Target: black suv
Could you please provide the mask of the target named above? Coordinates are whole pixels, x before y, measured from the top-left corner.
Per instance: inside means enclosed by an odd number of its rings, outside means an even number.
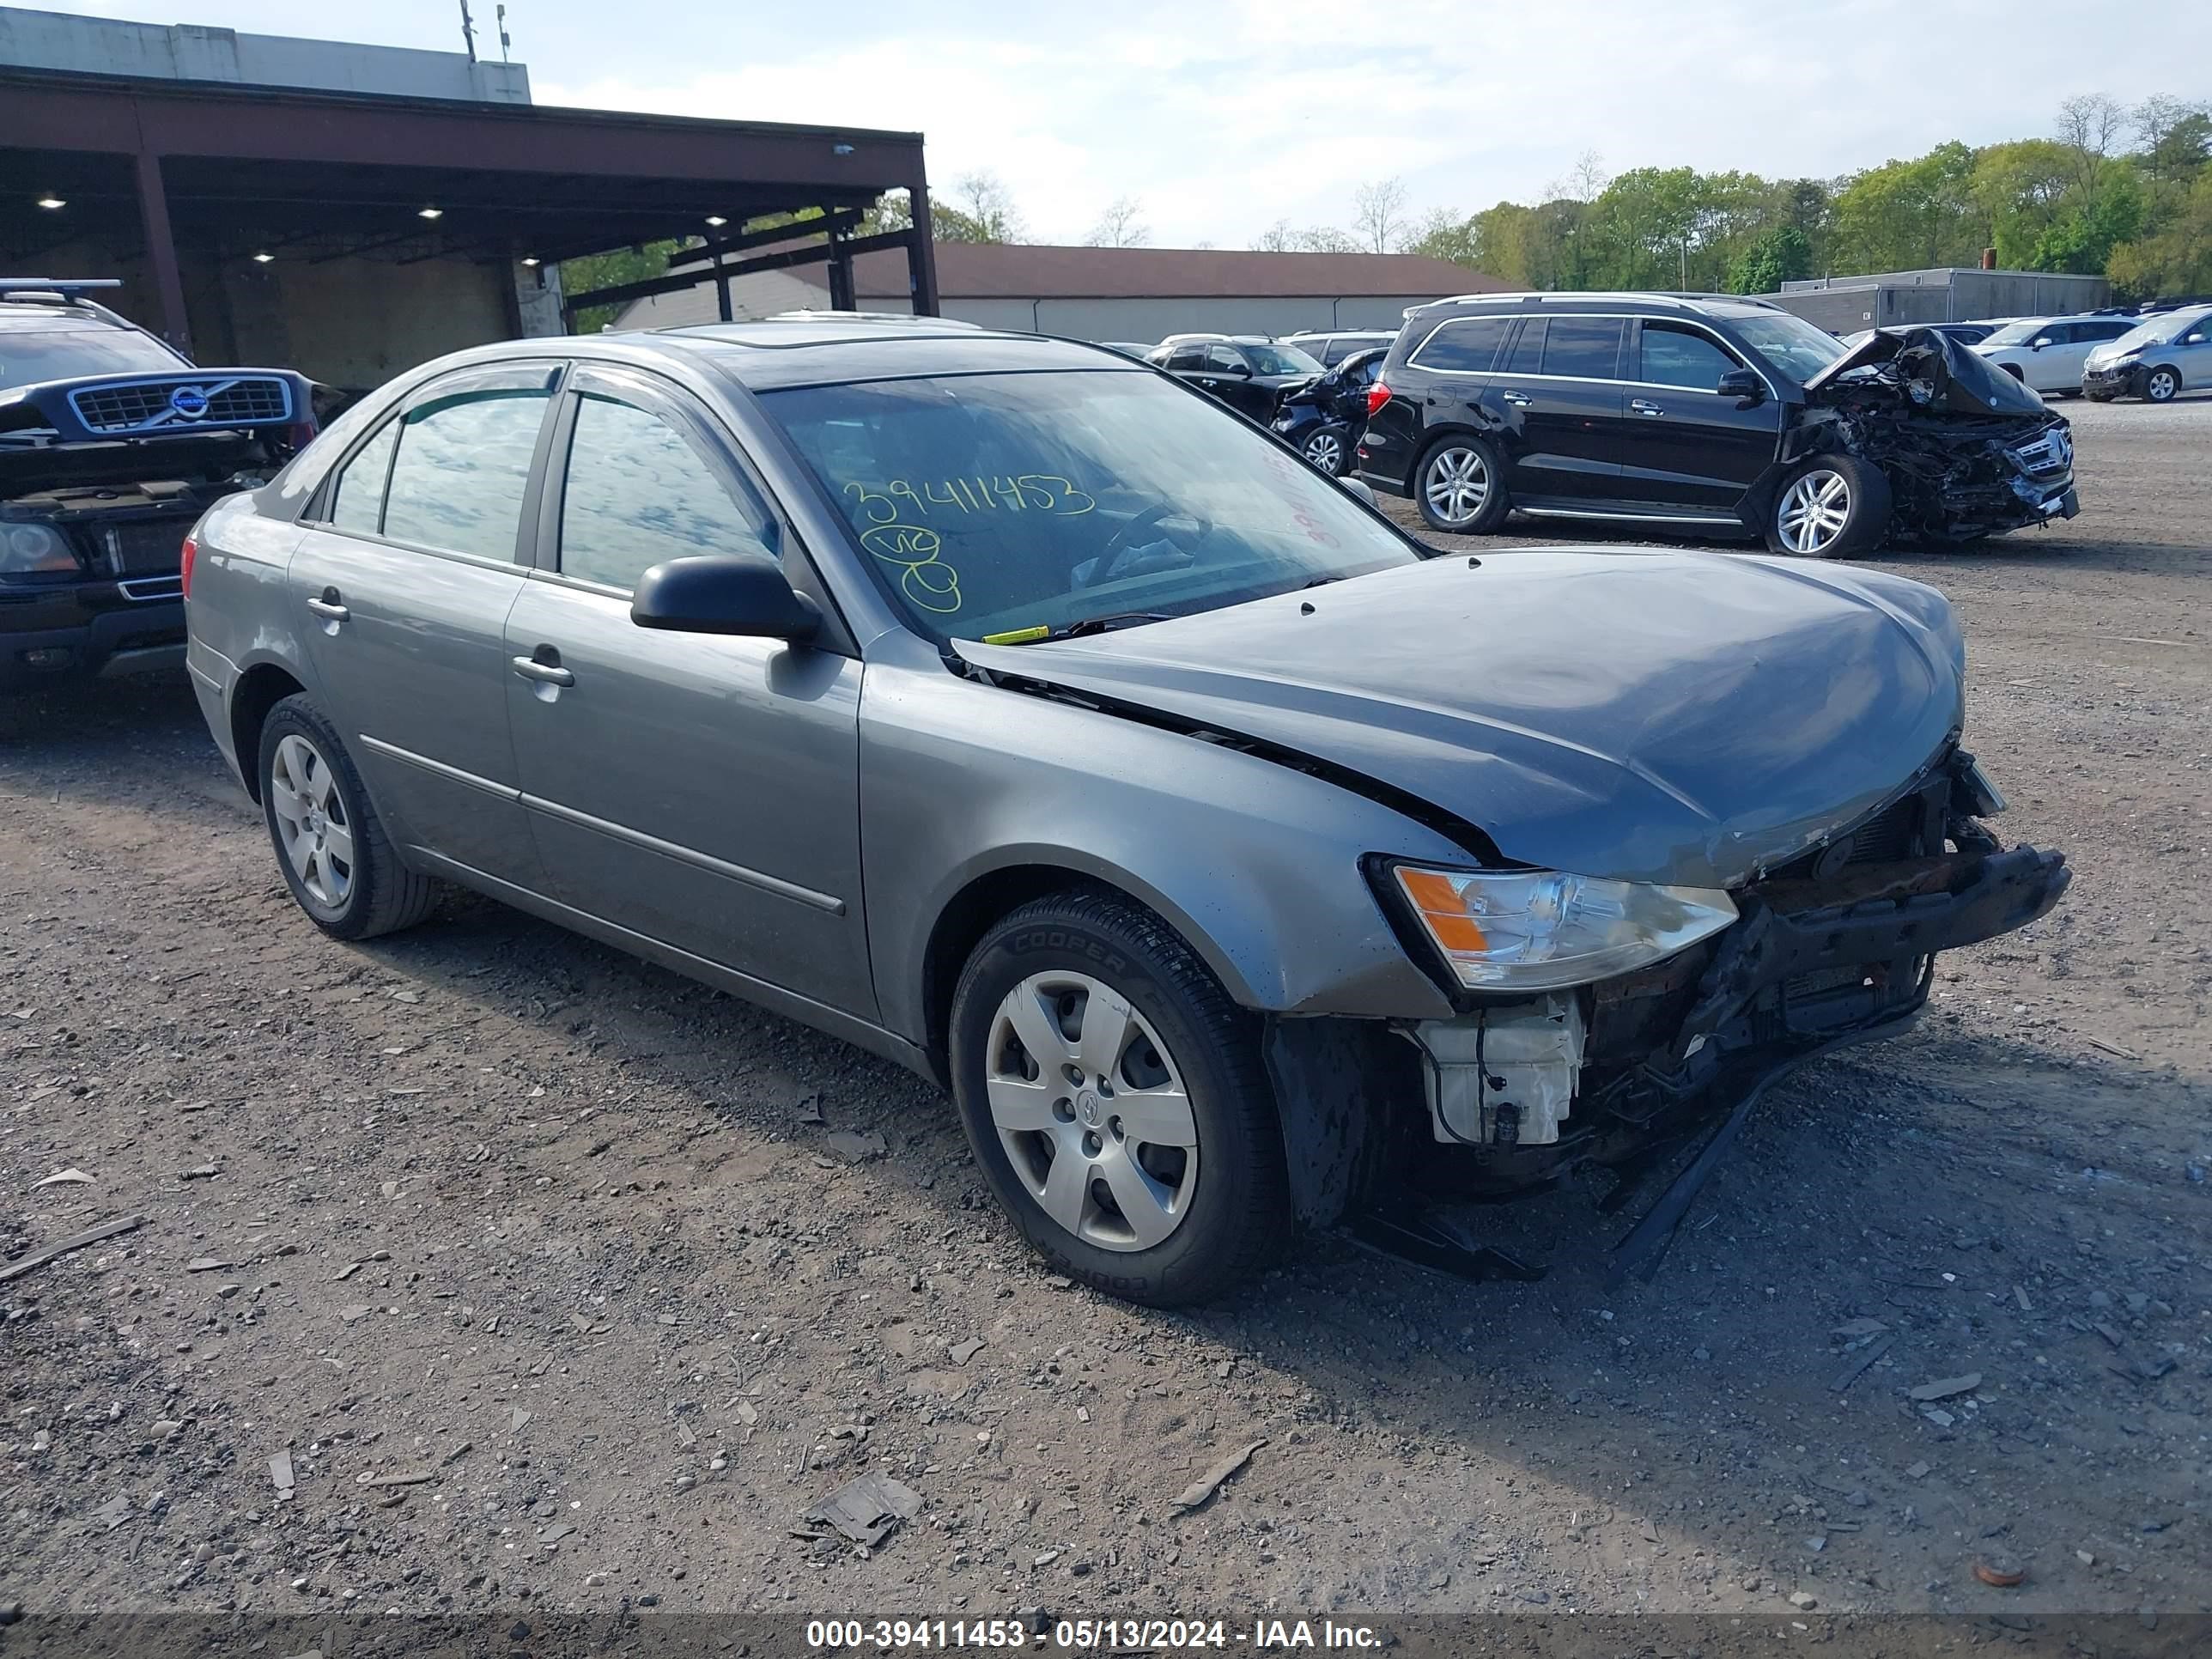
[[[50,677],[180,669],[185,654],[183,542],[192,524],[221,495],[264,482],[315,433],[309,381],[289,370],[201,370],[156,337],[82,295],[117,282],[0,278],[0,691],[21,689]]]
[[[1958,544],[2076,513],[2069,426],[2031,390],[1932,328],[1884,329],[1841,340],[1763,301],[1719,295],[1550,293],[1465,296],[1412,311],[1369,395],[1369,421],[1358,448],[1358,477],[1374,487],[1412,498],[1432,528],[1462,534],[1488,532],[1515,509],[1535,517],[1634,521],[1759,536],[1778,553],[1843,557],[1871,550],[1890,536]]]
[[[1255,336],[1171,340],[1150,354],[1146,361],[1164,368],[1264,426],[1271,421],[1284,390],[1322,374],[1322,365],[1298,348]]]

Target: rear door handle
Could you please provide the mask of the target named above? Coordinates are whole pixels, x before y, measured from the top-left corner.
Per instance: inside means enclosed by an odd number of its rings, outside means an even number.
[[[333,623],[344,622],[349,616],[349,611],[340,600],[336,588],[326,588],[320,596],[309,598],[306,602],[307,607],[314,615]]]
[[[517,656],[510,659],[514,672],[522,678],[559,687],[570,687],[575,684],[574,673],[555,662],[544,662],[533,657]]]
[[[1632,411],[1642,416],[1662,416],[1665,412],[1662,407],[1643,399],[1631,399],[1629,406]]]
[[[1509,390],[1501,393],[1502,401],[1509,404],[1518,407],[1530,406],[1534,401],[1532,398],[1522,392]]]

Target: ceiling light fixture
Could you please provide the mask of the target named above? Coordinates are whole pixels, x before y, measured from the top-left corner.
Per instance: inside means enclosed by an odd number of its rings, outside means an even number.
[[[272,262],[275,257],[272,253],[265,251],[261,251],[254,252],[251,257],[255,263],[264,264]]]
[[[65,199],[49,194],[37,199],[36,204],[39,208],[48,210],[59,210],[66,206]]]
[[[542,262],[538,256],[525,256],[520,262],[524,266],[534,268],[539,266]]]
[[[426,206],[418,210],[418,216],[426,220],[435,220],[442,216],[443,210],[435,206]]]
[[[718,213],[711,213],[707,216],[707,223],[719,231],[723,226],[731,222]]]

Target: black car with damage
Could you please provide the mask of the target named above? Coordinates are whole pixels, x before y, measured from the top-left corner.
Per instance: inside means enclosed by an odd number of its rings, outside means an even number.
[[[1326,374],[1285,390],[1271,426],[1273,431],[1316,466],[1336,477],[1350,471],[1356,447],[1366,421],[1368,392],[1378,376],[1387,353],[1387,346],[1365,349],[1345,358]]]
[[[1271,421],[1283,395],[1291,388],[1304,385],[1322,373],[1322,364],[1296,346],[1254,336],[1172,338],[1151,353],[1146,360],[1264,426]]]
[[[183,543],[193,523],[220,496],[265,482],[315,432],[309,381],[289,370],[199,368],[157,337],[83,295],[114,283],[0,278],[0,691],[23,689],[50,678],[180,669],[185,653]]]
[[[1373,487],[1412,498],[1434,529],[1481,534],[1516,511],[1534,518],[1623,521],[1761,538],[1775,552],[1816,556],[1858,556],[1893,539],[1955,545],[2077,513],[2069,428],[2033,392],[1934,328],[1883,329],[1842,341],[1768,302],[1738,296],[1550,293],[1460,297],[1413,310],[1369,395],[1369,420],[1358,447],[1358,475]]]

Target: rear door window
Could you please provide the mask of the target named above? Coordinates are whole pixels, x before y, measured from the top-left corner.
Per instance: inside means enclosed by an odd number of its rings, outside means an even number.
[[[1487,373],[1492,368],[1512,319],[1508,318],[1486,317],[1448,320],[1437,327],[1419,347],[1413,360],[1418,367],[1450,373]]]
[[[2134,325],[2131,320],[2116,319],[2109,321],[2100,321],[2078,325],[2077,338],[2087,341],[2101,342],[2119,338],[2121,335],[2132,331]]]
[[[1542,358],[1542,374],[1565,378],[1609,379],[1617,378],[1624,322],[1617,318],[1559,317],[1551,318]]]
[[[1526,318],[1522,320],[1520,331],[1503,366],[1504,372],[1517,374],[1534,375],[1542,372],[1542,362],[1548,319]]]
[[[546,386],[475,388],[419,403],[403,416],[385,507],[383,533],[389,539],[443,551],[496,560],[513,560],[532,460],[551,393]]]
[[[356,534],[373,536],[381,533],[386,488],[399,427],[398,420],[389,420],[349,459],[336,478],[329,522],[334,529]]]
[[[592,391],[579,398],[561,502],[559,566],[562,574],[628,591],[651,566],[676,558],[708,555],[744,555],[773,558],[776,532],[764,509],[737,500],[721,471],[676,422],[646,407]]]
[[[1741,365],[1705,333],[1680,325],[1647,320],[1641,327],[1640,367],[1637,378],[1645,383],[1707,391],[1717,391],[1721,377]]]

